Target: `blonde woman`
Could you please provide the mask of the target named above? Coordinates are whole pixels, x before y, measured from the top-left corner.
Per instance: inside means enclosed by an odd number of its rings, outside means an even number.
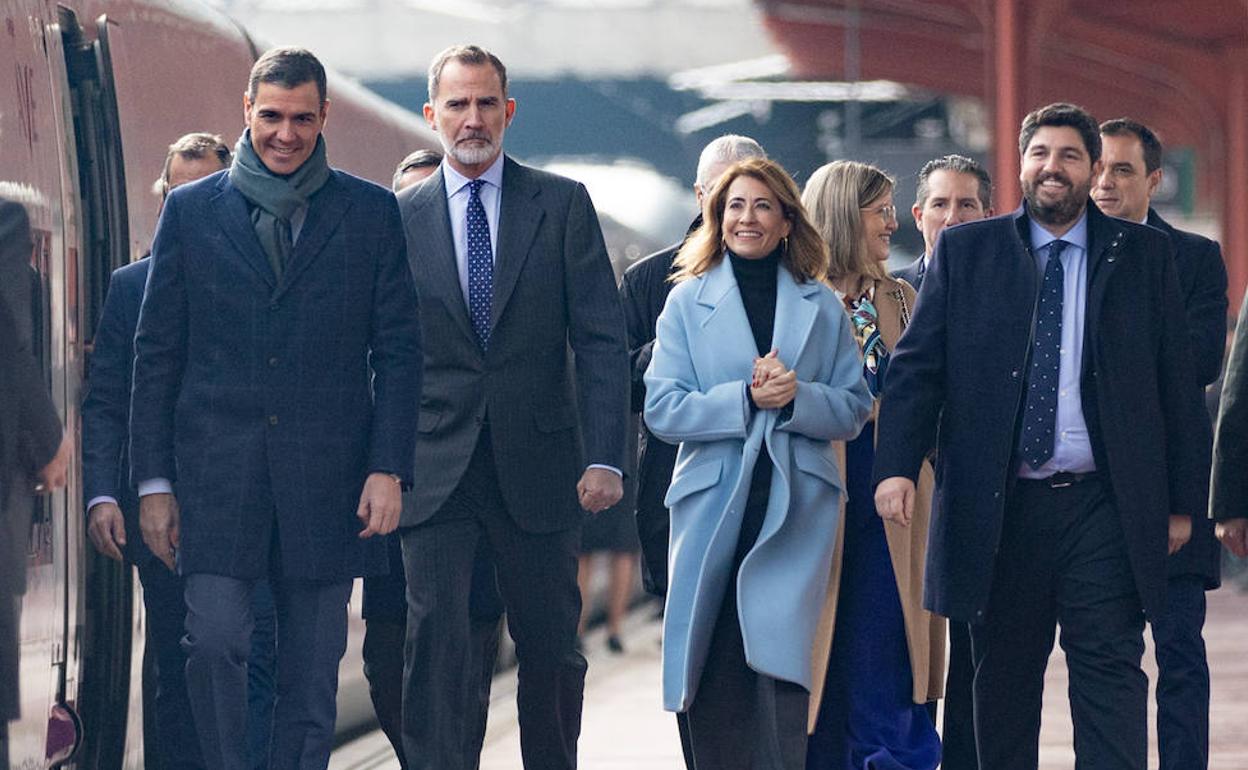
[[[932,471],[924,466],[914,520],[909,528],[883,522],[874,509],[871,476],[875,442],[874,412],[860,436],[837,449],[845,458],[847,503],[832,584],[835,601],[824,621],[831,624],[833,641],[815,731],[811,737],[807,766],[813,770],[934,770],[941,760],[940,744],[927,703],[942,695],[945,621],[922,608],[922,588]],[[830,250],[828,278],[840,298],[862,352],[862,373],[877,401],[886,386],[890,352],[908,323],[916,293],[907,283],[890,278],[885,268],[891,237],[897,228],[892,178],[878,168],[858,162],[838,161],[817,169],[806,185],[802,201]]]
[[[836,538],[842,481],[830,441],[856,436],[871,405],[849,321],[825,281],[827,248],[807,219],[795,183],[777,163],[756,157],[730,166],[703,202],[703,225],[687,240],[676,260],[676,284],[658,321],[656,343],[646,377],[645,420],[655,436],[681,445],[666,502],[671,511],[669,586],[664,624],[663,685],[665,709],[683,712],[695,765],[720,770],[800,770],[804,767],[814,660],[827,658],[827,647],[813,654]]]

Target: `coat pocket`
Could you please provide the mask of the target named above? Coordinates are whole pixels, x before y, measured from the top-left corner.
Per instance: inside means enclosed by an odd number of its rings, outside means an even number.
[[[441,421],[442,413],[439,411],[421,409],[418,416],[418,424],[417,428],[419,433],[433,433]]]
[[[817,477],[839,490],[845,488],[841,473],[834,460],[825,453],[817,451],[799,451],[795,452],[794,462],[799,470]]]
[[[684,469],[680,469],[674,477],[664,500],[665,507],[672,508],[676,503],[697,492],[710,488],[720,481],[723,465],[723,459],[716,459]]]
[[[571,429],[577,426],[577,413],[571,405],[564,405],[534,411],[533,416],[536,429],[540,432],[547,433]]]

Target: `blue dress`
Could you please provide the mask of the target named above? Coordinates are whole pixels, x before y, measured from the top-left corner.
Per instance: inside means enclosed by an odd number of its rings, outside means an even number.
[[[875,510],[872,477],[874,453],[874,422],[867,423],[860,436],[847,444],[846,463],[847,498],[841,575],[833,644],[816,729],[809,741],[806,770],[934,770],[941,761],[941,745],[928,707],[912,702],[912,673],[901,606],[882,521]],[[864,373],[874,395],[878,397],[889,357],[874,329],[874,309],[866,296],[854,304],[854,322],[864,346]]]

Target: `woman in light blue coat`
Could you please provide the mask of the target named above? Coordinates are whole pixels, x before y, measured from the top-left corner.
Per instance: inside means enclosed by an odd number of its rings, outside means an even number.
[[[804,764],[812,672],[816,631],[823,608],[837,533],[843,482],[830,441],[855,438],[870,412],[871,398],[863,380],[860,356],[839,301],[823,282],[828,264],[827,247],[806,218],[796,185],[778,164],[757,157],[730,166],[704,201],[703,224],[677,255],[676,285],[659,320],[652,361],[646,376],[646,423],[658,437],[681,446],[666,502],[671,511],[670,578],[664,625],[663,688],[665,709],[686,713],[687,731],[698,768],[799,770]]]

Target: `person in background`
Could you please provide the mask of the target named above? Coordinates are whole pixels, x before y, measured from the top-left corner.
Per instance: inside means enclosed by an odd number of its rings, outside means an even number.
[[[396,532],[386,537],[390,570],[388,574],[364,578],[362,614],[366,627],[362,653],[365,673],[373,706],[381,728],[393,747],[402,768],[410,768],[402,742],[402,680],[407,617],[406,586],[400,539]],[[467,677],[480,676],[477,686],[467,685],[470,712],[475,710],[476,718],[467,737],[466,753],[477,756],[484,740],[491,686],[502,628],[503,604],[498,591],[494,567],[482,542],[475,559],[469,600],[471,652],[474,658],[468,669]],[[415,150],[398,163],[392,180],[393,190],[397,193],[425,179],[437,170],[443,156],[439,151]]]
[[[1167,234],[1175,250],[1175,264],[1186,316],[1195,393],[1203,398],[1205,388],[1216,380],[1221,372],[1227,324],[1227,274],[1217,242],[1170,226],[1151,206],[1152,197],[1162,182],[1162,145],[1151,129],[1135,120],[1120,118],[1101,123],[1102,168],[1093,185],[1092,199],[1104,213],[1134,222],[1147,224]],[[1161,770],[1204,770],[1208,767],[1209,737],[1210,675],[1202,632],[1206,611],[1205,591],[1220,586],[1220,553],[1211,519],[1195,517],[1190,542],[1168,558],[1165,611],[1150,620],[1158,669],[1156,726]],[[1208,456],[1212,454],[1213,425],[1202,409],[1202,419],[1188,429],[1199,434]],[[1196,481],[1205,488],[1209,479],[1209,467],[1196,469]]]
[[[1109,770],[1144,770],[1147,758],[1147,680],[1141,668],[1145,611],[1155,617],[1165,603],[1165,556],[1185,544],[1193,516],[1202,516],[1204,496],[1195,477],[1205,451],[1191,426],[1202,419],[1198,390],[1192,386],[1185,318],[1169,241],[1156,229],[1104,216],[1088,199],[1101,164],[1099,127],[1087,112],[1072,104],[1053,104],[1027,114],[1019,133],[1023,207],[1009,216],[964,223],[941,234],[908,330],[894,349],[879,418],[875,468],[877,510],[888,520],[909,526],[916,510],[915,479],[934,445],[940,470],[931,519],[924,596],[926,608],[957,622],[972,622],[976,735],[980,766],[996,770],[1036,768],[1045,673],[1059,623],[1069,671],[1077,766]]]
[[[673,262],[685,239],[701,226],[701,203],[718,178],[730,164],[752,157],[768,157],[763,148],[751,137],[729,134],[718,137],[707,144],[700,153],[693,190],[699,212],[690,225],[682,241],[640,260],[625,271],[620,287],[620,295],[627,327],[631,374],[631,410],[640,416],[646,402],[644,376],[652,355],[657,321],[672,287]],[[640,432],[637,477],[636,522],[641,553],[642,582],[646,591],[661,599],[666,597],[670,519],[664,500],[670,485],[678,448],[654,435],[642,419]],[[686,768],[693,770],[694,766],[690,747],[685,712],[678,712],[676,716]]]
[[[628,407],[627,348],[615,281],[596,213],[582,184],[519,164],[503,153],[504,137],[517,105],[508,95],[506,67],[494,54],[469,44],[440,51],[431,64],[424,116],[447,152],[438,173],[398,195],[406,228],[410,264],[421,298],[425,382],[416,452],[419,483],[405,502],[400,529],[408,586],[408,608],[403,707],[403,742],[408,761],[439,770],[472,767],[478,756],[464,751],[478,714],[463,698],[465,677],[472,666],[469,584],[482,540],[489,548],[516,648],[521,752],[527,768],[575,768],[586,664],[575,643],[581,602],[575,576],[583,517],[617,503],[622,495]]]
[[[841,474],[829,441],[856,436],[869,414],[870,401],[848,319],[825,280],[828,249],[806,216],[796,184],[777,163],[755,157],[729,166],[703,201],[703,224],[683,245],[676,259],[676,284],[660,317],[646,382],[646,422],[658,438],[681,445],[670,491],[672,541],[663,648],[664,708],[685,713],[696,766],[726,770],[761,767],[800,770],[805,764],[812,690],[821,689],[814,662],[828,655],[817,634],[837,537]]]
[[[880,519],[872,502],[871,477],[876,438],[875,411],[858,438],[836,445],[845,470],[846,490],[839,550],[834,565],[827,618],[833,639],[816,727],[810,741],[806,767],[812,770],[856,770],[876,766],[907,770],[935,770],[941,759],[941,745],[927,704],[942,696],[946,621],[922,608],[922,593],[933,473],[929,461],[922,466],[914,518],[909,528]],[[816,229],[830,248],[828,279],[838,295],[862,353],[864,378],[876,401],[885,390],[892,349],[909,324],[916,293],[907,283],[888,277],[885,267],[897,223],[893,179],[877,167],[851,161],[837,161],[816,169],[805,186],[802,200]]]
[[[987,171],[976,161],[960,155],[952,154],[931,160],[923,166],[918,177],[916,200],[911,212],[924,240],[924,253],[912,264],[895,272],[894,277],[903,279],[919,292],[940,233],[948,226],[993,216],[991,203],[992,181]],[[941,770],[978,770],[978,758],[975,743],[973,693],[974,666],[968,626],[964,623],[948,623],[949,660],[944,691],[943,723],[941,727]]]
[[[627,612],[629,600],[635,587],[634,576],[640,547],[634,517],[636,494],[633,463],[626,460],[624,494],[620,502],[586,521],[582,537],[581,551],[578,561],[578,584],[581,592],[582,606],[577,637],[583,637],[593,606],[593,570],[596,554],[603,553],[606,558],[608,570],[606,613],[606,647],[611,654],[623,654],[625,650],[621,636],[622,623]],[[634,431],[630,431],[628,447],[631,456],[638,450]],[[636,427],[636,419],[630,419],[630,425]]]
[[[247,655],[253,623],[252,596],[257,581],[269,579],[277,608],[277,707],[270,760],[274,769],[327,767],[334,736],[338,666],[347,643],[347,605],[354,577],[386,569],[384,536],[397,525],[403,485],[411,484],[422,356],[417,301],[406,259],[399,211],[390,191],[330,168],[322,131],[329,109],[324,68],[309,50],[287,47],[268,50],[253,64],[243,101],[245,128],[228,171],[174,189],[165,202],[152,248],[151,267],[136,334],[130,437],[132,476],[139,484],[141,534],[154,555],[185,578],[187,689],[206,765],[231,770],[247,767]]]
[[[940,232],[948,226],[993,215],[991,204],[992,183],[989,174],[977,161],[957,154],[951,154],[928,161],[919,172],[916,190],[916,200],[911,210],[912,216],[924,240],[924,253],[909,265],[893,272],[894,277],[904,280],[912,286],[916,292],[920,291],[930,258]]]
[[[20,718],[20,661],[19,630],[21,599],[26,589],[26,571],[34,493],[47,494],[66,485],[74,444],[72,435],[63,428],[33,348],[30,267],[33,243],[28,214],[21,203],[0,197],[0,766],[9,767],[8,722]]]

